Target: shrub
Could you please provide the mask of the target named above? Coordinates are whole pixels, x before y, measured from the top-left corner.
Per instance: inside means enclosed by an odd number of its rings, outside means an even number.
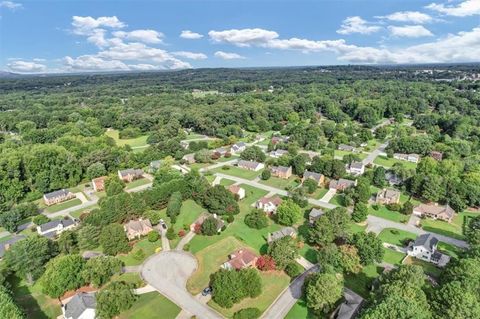
[[[158,231],[153,230],[148,233],[148,241],[151,242],[155,242],[159,239],[159,235]]]
[[[167,231],[166,235],[167,239],[172,240],[176,238],[176,235],[173,227],[170,227]]]
[[[201,224],[196,223],[194,227],[194,233],[197,234],[201,234]]]
[[[234,313],[233,318],[236,319],[255,319],[260,317],[261,313],[261,311],[257,308],[244,308]]]
[[[401,205],[396,203],[391,203],[393,204],[387,204],[386,207],[391,211],[400,211],[402,207]]]
[[[145,258],[145,254],[143,250],[143,249],[140,248],[140,249],[134,251],[132,255],[132,256],[135,260],[139,260],[139,261],[144,259]]]
[[[202,223],[201,228],[201,233],[204,235],[211,236],[217,234],[217,229],[218,231],[217,224],[217,219],[212,216],[210,217],[209,217]]]
[[[184,245],[183,250],[185,251],[189,251],[190,249],[190,244],[188,243]]]
[[[285,268],[285,272],[292,278],[294,278],[301,274],[303,270],[303,269],[298,263],[294,262],[290,262]]]
[[[276,269],[275,262],[273,258],[271,256],[267,255],[263,255],[259,257],[256,263],[257,268],[262,271],[271,271]]]
[[[33,216],[32,222],[36,225],[40,225],[46,223],[50,221],[50,219],[44,215],[40,214],[34,217]]]
[[[260,229],[264,228],[268,226],[268,219],[266,215],[263,211],[254,209],[251,213],[250,213],[245,216],[245,220],[244,221],[247,226],[251,228]]]
[[[377,204],[373,204],[372,207],[374,210],[379,210],[380,206]]]
[[[231,215],[228,215],[226,219],[227,223],[232,223],[234,220],[234,216],[230,214]]]
[[[271,171],[267,169],[265,169],[261,174],[261,178],[262,180],[266,180],[270,179],[271,175]]]
[[[180,231],[179,229],[178,236],[180,237],[184,237],[186,234],[185,230],[181,229]]]
[[[223,165],[221,169],[224,170],[230,170],[230,167],[228,165],[224,165],[224,167]]]
[[[405,215],[411,215],[413,212],[413,204],[409,201],[408,201],[404,203],[402,208],[400,212]]]

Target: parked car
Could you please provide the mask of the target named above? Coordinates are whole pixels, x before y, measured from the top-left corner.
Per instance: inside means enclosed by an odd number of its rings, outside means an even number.
[[[206,296],[210,294],[211,294],[212,290],[212,288],[211,287],[208,287],[204,288],[202,292],[202,296]]]
[[[159,222],[162,228],[165,230],[167,229],[167,226],[163,219],[160,219]]]

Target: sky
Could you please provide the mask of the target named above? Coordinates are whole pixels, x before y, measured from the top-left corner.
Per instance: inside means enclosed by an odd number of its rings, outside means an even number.
[[[0,0],[0,70],[18,73],[50,73],[177,69],[215,67],[250,67],[361,64],[392,64],[480,62],[480,0],[237,0],[195,1],[173,0],[158,1],[150,0],[60,0],[10,1]]]

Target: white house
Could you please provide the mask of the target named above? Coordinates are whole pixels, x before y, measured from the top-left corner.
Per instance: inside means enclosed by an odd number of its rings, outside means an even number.
[[[69,230],[75,228],[77,224],[75,220],[68,218],[66,219],[58,220],[54,220],[38,226],[37,229],[38,234],[39,234],[46,237],[52,238],[58,235],[64,231]]]
[[[62,313],[64,319],[95,319],[96,317],[95,311],[96,307],[96,299],[94,293],[89,293],[81,292],[78,293],[62,306]]]
[[[282,202],[281,198],[277,196],[272,196],[274,197],[263,197],[256,202],[256,208],[264,211],[265,213],[270,214],[272,213],[275,214],[278,207]]]
[[[363,174],[365,170],[365,167],[363,163],[361,162],[352,162],[351,164],[346,166],[346,170],[349,174],[357,176]]]
[[[264,168],[266,166],[262,163],[256,162],[255,161],[239,160],[237,164],[238,167],[241,168],[254,171],[258,171]]]
[[[228,187],[228,190],[234,195],[238,196],[238,200],[245,198],[245,189],[237,185],[232,185]]]
[[[410,244],[407,250],[407,255],[438,265],[439,267],[443,267],[449,262],[450,258],[448,255],[443,254],[437,250],[437,245],[439,241],[436,237],[431,234],[423,234],[419,236],[414,242]]]
[[[235,154],[243,152],[246,148],[246,143],[242,142],[238,142],[238,143],[233,144],[230,151],[231,151],[232,154]]]
[[[269,152],[269,156],[273,158],[279,158],[284,155],[288,154],[288,151],[280,149],[276,150]]]
[[[395,159],[412,162],[413,163],[418,163],[420,160],[420,155],[416,154],[410,154],[398,153],[394,153],[393,158]]]

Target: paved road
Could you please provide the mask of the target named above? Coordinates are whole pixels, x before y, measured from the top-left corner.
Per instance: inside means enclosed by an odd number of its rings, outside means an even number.
[[[228,165],[232,165],[237,163],[238,162],[238,158],[234,158],[234,159],[228,161],[222,162],[217,163],[204,168],[202,168],[198,171],[203,172],[217,168]]]
[[[216,176],[232,180],[238,183],[246,184],[247,185],[268,191],[269,192],[277,194],[283,196],[288,196],[288,192],[274,187],[262,184],[258,182],[237,177],[221,173],[215,173]],[[320,200],[309,198],[308,201],[310,204],[328,209],[332,209],[337,206]]]
[[[392,121],[389,119],[386,120],[381,123],[377,125],[372,128],[371,127],[371,132],[375,132],[378,128],[388,125],[392,124]]]
[[[143,265],[141,274],[143,279],[149,284],[176,304],[181,308],[201,319],[218,319],[223,318],[222,316],[187,292],[186,287],[187,280],[197,268],[197,261],[191,254],[181,251],[167,251],[152,256],[145,261]]]
[[[373,151],[364,159],[362,161],[363,164],[366,165],[373,163],[377,156],[381,155],[380,154],[385,152],[385,148],[388,146],[388,142],[381,144],[378,148]]]
[[[180,241],[176,247],[175,249],[178,250],[183,250],[184,246],[190,242],[196,234],[192,231],[189,231]]]
[[[463,248],[468,248],[469,245],[464,241],[431,232],[426,231],[420,228],[401,223],[395,222],[371,215],[368,215],[367,222],[369,226],[368,226],[367,230],[372,232],[379,233],[386,228],[394,228],[410,232],[418,235],[425,234],[431,234],[438,238],[440,241],[457,246]]]
[[[316,265],[305,272],[294,280],[287,288],[274,302],[264,313],[261,318],[266,319],[272,319],[285,318],[285,317],[293,306],[302,295],[302,288],[305,280],[308,274],[318,271],[319,267]]]

